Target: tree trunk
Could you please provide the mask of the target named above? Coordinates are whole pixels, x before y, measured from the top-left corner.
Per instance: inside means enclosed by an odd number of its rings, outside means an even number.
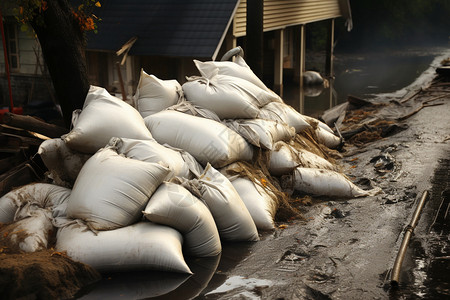
[[[41,13],[42,18],[35,19],[31,24],[39,40],[45,61],[48,68],[63,115],[65,125],[70,128],[72,113],[75,109],[81,109],[88,91],[89,87],[86,64],[84,55],[85,47],[85,37],[72,13],[71,7],[67,0],[49,0],[47,9]]]

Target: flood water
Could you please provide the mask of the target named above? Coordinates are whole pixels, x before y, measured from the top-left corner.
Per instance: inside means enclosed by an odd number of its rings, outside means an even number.
[[[296,84],[285,82],[282,99],[287,103],[306,115],[317,117],[332,106],[345,102],[349,94],[367,99],[374,97],[378,94],[395,92],[412,83],[428,68],[437,55],[443,53],[440,48],[430,50],[417,50],[380,54],[336,54],[335,69],[335,79],[330,81],[330,87],[316,92],[313,97],[308,90],[301,92]],[[227,281],[227,271],[231,270],[251,252],[252,243],[223,244],[223,250],[220,256],[212,258],[186,258],[187,262],[194,274],[190,276],[163,272],[141,272],[106,274],[102,281],[79,294],[76,298],[89,299],[216,299],[218,295],[213,293]],[[410,253],[410,264],[414,274],[407,276],[405,281],[398,290],[386,290],[386,296],[391,299],[442,299],[450,297],[450,286],[448,277],[450,273],[449,226],[449,205],[450,197],[447,184],[444,188],[438,185],[432,193],[435,197],[434,204],[429,206],[431,216],[427,220],[430,230],[430,240],[424,244],[422,238],[413,241]],[[436,177],[436,182],[449,184],[449,159],[443,171],[447,177]],[[443,207],[435,221],[432,211],[436,211],[436,205]],[[239,278],[234,278],[234,284],[247,284]]]
[[[435,57],[442,53],[445,49],[434,48],[432,49],[406,49],[402,51],[398,51],[379,53],[365,53],[357,54],[335,53],[334,70],[335,78],[329,80],[329,87],[305,88],[301,91],[298,83],[294,83],[290,78],[285,78],[282,96],[284,101],[302,113],[314,117],[318,117],[326,110],[347,100],[348,94],[365,99],[373,98],[380,93],[391,93],[400,90],[409,85],[430,66]],[[311,63],[306,62],[306,70],[316,70],[320,71],[324,69],[325,57],[324,56],[313,56]]]

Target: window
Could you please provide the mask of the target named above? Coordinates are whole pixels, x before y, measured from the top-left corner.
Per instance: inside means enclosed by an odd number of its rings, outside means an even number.
[[[17,28],[16,24],[6,23],[5,26],[5,36],[8,54],[9,61],[9,65],[11,72],[15,72],[19,71],[20,67],[19,62],[19,58],[18,35]]]

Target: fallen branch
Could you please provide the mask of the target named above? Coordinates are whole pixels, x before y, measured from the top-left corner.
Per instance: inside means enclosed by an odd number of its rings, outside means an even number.
[[[399,101],[400,103],[404,103],[410,100],[418,95],[419,93],[423,91],[422,87],[421,89],[420,89],[415,93],[407,98],[403,99]]]
[[[416,109],[410,113],[404,116],[398,118],[397,120],[403,120],[408,118],[415,114],[425,107],[436,106],[443,105],[443,103],[433,104],[428,104],[428,103],[445,97],[449,96],[449,94],[446,94],[438,96],[432,98],[425,101]]]
[[[426,107],[437,106],[443,105],[443,103],[439,103],[435,104],[423,104],[421,105],[416,109],[410,113],[404,116],[398,118],[397,120],[404,120],[410,117],[418,112],[422,109]]]

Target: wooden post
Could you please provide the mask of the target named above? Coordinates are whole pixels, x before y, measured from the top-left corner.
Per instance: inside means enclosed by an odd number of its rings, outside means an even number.
[[[134,83],[133,78],[137,78],[135,76],[136,74],[134,66],[135,64],[134,57],[128,55],[126,59],[125,65],[126,67],[126,75],[125,90],[128,96],[129,95],[133,95],[134,85]]]
[[[327,32],[326,60],[325,69],[325,75],[331,78],[334,77],[334,68],[333,64],[334,48],[334,28],[335,23],[334,19],[330,19],[332,20],[329,20],[329,26]]]
[[[335,106],[334,95],[334,78],[330,77],[328,80],[329,84],[328,91],[329,95],[329,107],[330,109]]]
[[[6,76],[7,78],[9,95],[10,103],[9,111],[13,114],[14,108],[13,99],[12,94],[11,79],[9,67],[9,58],[7,52],[7,48],[3,24],[3,17],[0,9],[0,28],[2,39],[3,48],[4,56],[4,60]]]
[[[256,75],[261,79],[263,78],[263,21],[264,1],[260,0],[247,0],[246,26],[247,48],[245,52],[247,57],[246,58],[247,63]]]
[[[274,91],[278,93],[282,98],[283,96],[283,73],[284,45],[284,29],[281,29],[276,32],[276,38],[275,36],[276,42],[275,41],[274,75]]]
[[[304,95],[303,86],[304,88],[303,80],[303,76],[305,72],[305,62],[306,52],[305,54],[306,49],[305,44],[306,44],[305,33],[305,25],[303,24],[301,25],[300,26],[300,33],[299,54],[299,80],[300,90],[299,88],[300,93],[299,97],[300,101],[299,108],[299,112],[303,114],[304,112]]]
[[[116,67],[118,75],[120,87],[122,96],[122,100],[125,101],[127,100],[127,95],[125,89],[123,80],[121,71],[121,67],[120,62],[116,62]]]
[[[233,20],[233,24],[228,31],[225,39],[225,43],[226,47],[225,51],[227,51],[236,47],[237,47],[237,40],[235,36],[233,34],[233,28],[235,25]],[[234,57],[233,60],[234,62]]]

